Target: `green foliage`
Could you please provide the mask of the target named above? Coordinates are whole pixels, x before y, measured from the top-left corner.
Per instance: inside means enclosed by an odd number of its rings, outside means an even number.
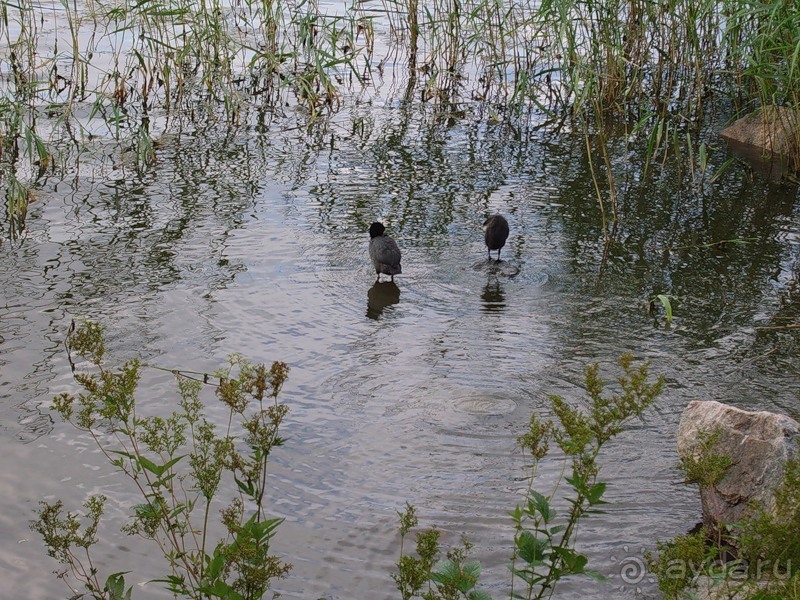
[[[703,571],[704,567],[708,567],[716,555],[716,550],[707,546],[708,535],[706,529],[703,528],[697,532],[678,536],[667,542],[657,542],[657,557],[647,552],[646,557],[650,571],[657,576],[659,589],[668,600],[681,598],[696,574]]]
[[[779,570],[774,575],[785,573],[794,577],[800,569],[800,538],[797,534],[800,530],[800,459],[795,457],[787,462],[784,467],[784,477],[781,485],[775,492],[775,510],[768,510],[763,507],[757,507],[752,517],[737,524],[737,534],[735,539],[742,556],[748,559],[750,565],[754,568],[760,563],[770,565]]]
[[[673,314],[671,301],[669,296],[664,294],[658,294],[651,302],[651,314],[653,311],[654,305],[654,301],[658,300],[660,304],[661,304],[665,311],[665,319],[667,326],[671,325]]]
[[[10,238],[21,234],[34,187],[16,174],[32,167],[38,179],[49,169],[76,167],[75,157],[92,150],[95,139],[112,138],[118,154],[127,154],[141,172],[157,161],[156,113],[198,123],[217,122],[236,128],[253,116],[297,114],[309,124],[342,108],[344,100],[379,91],[387,64],[394,65],[392,77],[405,82],[404,98],[434,104],[446,114],[517,125],[536,111],[561,122],[576,117],[584,132],[607,244],[612,239],[618,219],[615,169],[608,146],[613,124],[631,123],[622,137],[640,146],[646,155],[645,168],[686,147],[692,182],[702,187],[713,150],[699,132],[715,98],[740,113],[768,105],[800,106],[800,18],[793,1],[673,0],[661,3],[647,1],[519,0],[509,5],[485,0],[417,2],[350,0],[333,14],[314,2],[242,0],[238,2],[175,0],[171,2],[74,3],[63,1],[52,17],[28,0],[0,2],[0,67],[0,131],[0,177]],[[376,31],[383,34],[384,56],[375,56]],[[604,173],[595,170],[594,155],[600,159]],[[800,156],[795,150],[794,167],[800,166]],[[50,44],[53,35],[64,43]]]
[[[618,362],[623,373],[617,380],[621,393],[606,395],[598,364],[587,366],[585,373],[585,385],[589,398],[585,409],[574,406],[559,396],[550,396],[551,406],[557,421],[542,422],[536,414],[532,414],[528,432],[518,438],[520,446],[529,452],[534,460],[529,491],[526,502],[517,506],[511,514],[515,527],[515,549],[511,567],[513,578],[521,580],[522,592],[512,590],[512,596],[522,598],[543,598],[551,595],[559,581],[565,577],[579,574],[601,579],[600,574],[587,569],[588,558],[574,548],[574,539],[578,524],[582,518],[600,511],[607,483],[598,480],[600,468],[597,459],[603,445],[622,431],[625,424],[648,408],[663,388],[664,377],[649,381],[649,362],[634,366],[632,355],[624,354]],[[532,488],[538,461],[546,455],[552,437],[571,466],[571,474],[563,479],[572,490],[568,498],[569,510],[560,520],[552,503],[556,489],[548,497]]]
[[[732,463],[730,457],[716,452],[715,448],[719,438],[720,430],[715,430],[711,432],[698,432],[698,447],[692,456],[682,457],[679,466],[685,475],[687,483],[696,483],[702,488],[713,488],[722,480]]]
[[[575,538],[579,521],[600,511],[607,483],[597,480],[600,469],[597,459],[603,445],[622,431],[625,424],[646,410],[662,390],[665,379],[649,380],[649,362],[634,366],[632,355],[626,354],[619,359],[622,375],[617,378],[620,393],[606,394],[598,364],[590,365],[585,372],[585,385],[589,398],[585,409],[575,407],[559,396],[550,396],[552,410],[557,420],[542,420],[535,412],[531,415],[527,431],[518,437],[519,446],[533,458],[528,491],[524,502],[509,513],[515,526],[514,549],[510,566],[512,598],[549,598],[561,580],[572,575],[585,575],[602,581],[602,575],[587,569],[588,558],[575,549]],[[394,578],[403,600],[419,597],[425,600],[439,598],[489,598],[474,589],[479,577],[479,564],[465,560],[471,545],[466,543],[447,554],[447,561],[432,567],[439,552],[439,531],[435,529],[417,534],[417,558],[403,553],[402,540],[418,522],[413,506],[407,505],[406,513],[401,513],[401,555]],[[566,514],[560,515],[552,504],[559,485],[547,496],[532,488],[539,461],[548,454],[551,440],[556,442],[571,470],[564,480],[571,487]]]
[[[131,360],[115,370],[104,367],[105,349],[102,326],[89,322],[71,330],[66,342],[74,377],[83,390],[76,396],[64,392],[54,400],[54,408],[68,423],[89,434],[114,467],[131,481],[142,498],[122,531],[153,541],[163,555],[169,571],[161,581],[173,594],[189,598],[217,598],[255,600],[265,596],[273,579],[285,576],[290,567],[271,552],[271,542],[282,519],[268,518],[264,501],[267,486],[267,465],[273,449],[283,443],[277,432],[289,409],[276,400],[289,371],[284,363],[276,362],[270,367],[251,364],[239,355],[231,356],[227,367],[217,372],[214,388],[218,399],[228,408],[229,415],[222,433],[204,415],[204,406],[200,396],[208,376],[201,381],[176,371],[179,396],[176,409],[169,417],[145,416],[135,397],[142,367],[138,360]],[[131,589],[125,590],[124,573],[113,573],[101,587],[89,552],[97,541],[95,534],[103,511],[104,497],[92,497],[85,503],[84,529],[77,514],[63,514],[62,502],[42,503],[33,528],[42,535],[49,553],[95,598],[111,600],[131,598]],[[216,525],[211,518],[211,505],[227,475],[236,484],[236,494]],[[211,549],[209,536],[216,530],[227,532]],[[79,370],[75,359],[87,361],[87,370]]]
[[[391,574],[403,600],[419,597],[425,600],[490,600],[488,594],[475,588],[479,578],[481,568],[479,562],[467,560],[472,546],[467,540],[462,540],[462,545],[447,552],[446,559],[436,561],[440,551],[439,539],[441,532],[436,528],[416,533],[416,557],[402,552],[403,540],[410,530],[417,525],[417,519],[413,505],[407,504],[405,513],[399,513],[401,524],[401,555],[397,564],[398,572]]]
[[[775,504],[772,510],[754,503],[749,514],[736,523],[726,524],[724,529],[711,532],[705,528],[697,533],[679,536],[670,541],[657,543],[658,557],[648,556],[651,569],[658,577],[659,588],[668,599],[685,597],[695,575],[700,573],[708,575],[719,593],[737,593],[737,597],[753,600],[800,598],[800,542],[796,533],[800,530],[800,459],[794,458],[785,463],[782,483],[774,493]],[[720,432],[716,431],[701,433],[698,450],[692,458],[683,458],[681,465],[688,482],[698,483],[701,488],[713,489],[725,475],[731,463],[730,458],[714,451]]]

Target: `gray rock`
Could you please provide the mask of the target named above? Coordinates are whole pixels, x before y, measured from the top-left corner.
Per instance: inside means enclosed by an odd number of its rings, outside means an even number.
[[[787,460],[797,455],[800,438],[800,424],[790,417],[765,411],[750,412],[714,401],[691,401],[685,409],[680,420],[678,435],[678,453],[682,458],[699,456],[702,433],[712,434],[716,429],[720,431],[714,453],[729,456],[733,463],[715,489],[700,489],[704,523],[712,527],[720,523],[733,523],[741,519],[748,510],[748,502],[756,500],[769,510],[774,510],[774,491],[782,482],[784,467]]]
[[[692,588],[695,600],[748,600],[760,591],[767,588],[769,581],[760,581],[747,578],[746,570],[738,574],[731,574],[726,578],[701,575],[694,579]]]

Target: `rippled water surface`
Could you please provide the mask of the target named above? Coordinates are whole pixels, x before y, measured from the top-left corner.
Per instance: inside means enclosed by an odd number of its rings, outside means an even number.
[[[176,134],[158,141],[156,165],[141,175],[122,164],[93,167],[90,160],[74,178],[41,181],[23,238],[0,245],[0,400],[2,450],[0,532],[4,598],[55,598],[69,595],[50,573],[56,566],[27,524],[39,499],[59,497],[76,508],[90,492],[109,496],[109,522],[101,533],[103,572],[130,570],[136,582],[163,575],[147,543],[117,532],[136,496],[85,439],[48,411],[53,394],[75,389],[61,343],[71,319],[89,317],[107,326],[109,352],[117,361],[140,355],[149,364],[208,372],[235,350],[255,361],[285,360],[292,369],[281,399],[292,408],[284,429],[288,444],[276,452],[271,477],[272,511],[285,518],[274,548],[295,567],[275,588],[290,598],[397,598],[390,575],[399,550],[396,513],[407,501],[416,505],[424,525],[439,524],[447,544],[469,536],[495,598],[506,589],[512,530],[507,514],[525,491],[525,463],[514,444],[533,410],[543,414],[550,393],[581,403],[583,367],[597,360],[611,377],[616,357],[628,350],[668,378],[658,403],[604,450],[602,478],[608,481],[609,510],[582,523],[578,539],[593,568],[611,576],[607,585],[575,578],[558,597],[635,597],[632,585],[621,589],[620,567],[660,540],[686,531],[699,517],[699,500],[676,471],[675,432],[681,410],[690,399],[716,399],[747,408],[800,412],[800,358],[797,329],[758,329],[796,323],[800,315],[800,214],[795,186],[766,183],[738,163],[713,184],[681,188],[678,167],[665,166],[639,181],[620,181],[620,241],[603,261],[603,235],[582,139],[429,121],[425,114],[390,105],[356,109],[308,135],[275,127]],[[366,251],[371,221],[382,220],[403,251],[403,273],[392,283],[376,284]],[[152,369],[141,384],[141,410],[166,413],[175,401],[171,377]],[[480,224],[494,211],[506,214],[512,229],[499,266],[488,264]],[[670,293],[676,318],[670,328],[647,308],[651,297]],[[553,457],[542,464],[540,488],[548,491],[562,464]],[[167,597],[154,583],[134,595]],[[726,149],[718,146],[713,159],[722,164]]]

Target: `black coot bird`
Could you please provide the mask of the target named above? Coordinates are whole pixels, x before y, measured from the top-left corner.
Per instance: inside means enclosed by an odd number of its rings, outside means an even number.
[[[501,215],[493,215],[486,220],[483,224],[483,229],[485,233],[485,242],[487,246],[490,260],[491,258],[491,251],[498,250],[497,260],[500,261],[500,249],[504,246],[509,234],[509,226],[507,220]]]
[[[384,235],[385,229],[384,225],[379,222],[374,222],[370,227],[369,232],[370,236],[369,253],[377,274],[377,282],[382,274],[390,275],[393,282],[394,275],[401,274],[401,253],[397,244],[394,239],[388,236]]]

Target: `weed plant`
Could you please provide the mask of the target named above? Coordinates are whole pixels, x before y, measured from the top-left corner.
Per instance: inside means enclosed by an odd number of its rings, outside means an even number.
[[[601,575],[587,568],[589,558],[577,550],[575,544],[578,525],[584,519],[600,511],[607,484],[599,480],[600,466],[598,459],[602,447],[622,431],[626,423],[638,416],[651,405],[663,388],[663,376],[651,381],[649,374],[649,362],[634,366],[632,355],[624,354],[619,362],[623,374],[617,379],[621,392],[607,395],[597,363],[586,368],[585,381],[588,398],[585,409],[573,406],[560,396],[550,395],[551,409],[556,419],[544,420],[533,412],[526,432],[518,438],[519,445],[532,460],[525,500],[510,514],[515,530],[510,568],[511,575],[510,598],[530,599],[551,598],[561,580],[574,575],[584,575],[603,580]],[[480,573],[480,564],[466,559],[471,546],[465,543],[440,558],[439,532],[436,528],[416,534],[416,556],[407,554],[404,547],[405,538],[418,522],[414,506],[408,506],[400,516],[401,549],[394,578],[403,600],[419,597],[426,600],[463,598],[478,600],[490,597],[486,592],[475,589]],[[533,488],[539,462],[549,453],[552,440],[563,453],[567,475],[563,479],[569,489],[567,513],[561,517],[554,506],[554,499],[561,486],[561,481],[546,495]]]
[[[289,409],[276,401],[289,370],[284,363],[276,362],[270,367],[251,364],[238,355],[232,355],[227,366],[210,377],[177,372],[178,407],[169,417],[144,416],[135,396],[143,365],[134,359],[115,369],[106,368],[102,327],[88,321],[71,332],[66,341],[74,376],[83,389],[77,396],[65,393],[55,398],[54,407],[64,420],[89,435],[111,464],[130,481],[142,499],[122,531],[149,540],[163,556],[168,571],[159,581],[177,597],[255,600],[265,596],[273,579],[283,577],[291,567],[271,552],[271,541],[282,519],[269,518],[266,503],[268,463],[273,450],[284,442],[277,432]],[[77,597],[114,600],[132,597],[132,588],[125,589],[125,573],[112,573],[102,580],[92,554],[106,498],[99,494],[87,498],[82,513],[66,511],[61,501],[41,502],[33,527],[43,538],[49,554],[64,566],[60,575]],[[201,394],[204,385],[213,387],[218,400],[226,407],[229,417],[221,432],[205,416]],[[212,514],[227,483],[235,484],[236,494],[216,520]],[[216,531],[224,532],[221,540],[213,541]]]
[[[752,503],[746,516],[736,523],[719,523],[657,544],[657,552],[647,556],[650,568],[657,576],[659,588],[667,600],[691,598],[702,574],[709,583],[711,598],[735,597],[744,600],[780,600],[800,598],[800,545],[797,534],[800,523],[800,459],[794,457],[785,464],[783,481],[775,493],[775,505],[772,511],[757,503]],[[697,457],[682,460],[681,467],[688,483],[696,483],[703,489],[713,490],[725,475],[732,460],[716,450],[719,431],[702,434]]]
[[[78,327],[73,323],[66,340],[68,359],[81,390],[77,396],[64,392],[54,399],[54,408],[64,420],[91,437],[112,466],[132,483],[141,498],[123,532],[149,540],[163,556],[169,571],[158,581],[179,598],[263,599],[273,580],[284,576],[291,567],[271,552],[270,543],[282,519],[269,518],[266,505],[267,469],[272,451],[284,442],[277,433],[288,409],[276,401],[289,369],[278,361],[269,368],[232,355],[227,366],[212,376],[174,370],[178,386],[177,408],[169,417],[144,416],[135,396],[143,366],[136,358],[113,370],[105,366],[106,349],[101,325],[87,321]],[[589,559],[574,548],[578,523],[602,506],[606,483],[599,481],[598,456],[603,445],[622,431],[626,422],[642,413],[654,400],[663,387],[663,376],[650,382],[647,362],[636,367],[630,354],[621,358],[620,393],[606,395],[597,364],[586,368],[585,382],[589,400],[585,409],[572,406],[559,396],[550,396],[554,420],[543,420],[533,413],[527,430],[517,441],[533,460],[525,501],[510,514],[515,527],[510,596],[514,598],[550,598],[562,578],[580,574],[603,578],[586,568]],[[75,595],[107,600],[131,599],[132,587],[126,587],[125,572],[112,573],[102,579],[94,557],[98,530],[107,498],[92,494],[79,512],[66,511],[62,501],[41,502],[32,528],[42,536],[49,554],[63,565],[59,575]],[[405,551],[405,537],[419,524],[414,507],[408,504],[401,516],[401,556],[393,577],[402,598],[486,600],[489,594],[477,588],[481,569],[479,562],[468,559],[472,545],[465,540],[442,557],[438,529],[416,533],[416,556]],[[570,489],[568,512],[560,518],[553,503],[559,484],[547,496],[533,489],[537,466],[548,453],[551,440],[558,445],[572,474],[563,478]],[[221,433],[205,416],[201,394],[205,386],[211,386],[229,414]],[[219,524],[212,517],[212,507],[222,493],[223,485],[232,480],[237,490],[233,500],[220,513]],[[215,543],[211,539],[218,529],[225,537]]]

